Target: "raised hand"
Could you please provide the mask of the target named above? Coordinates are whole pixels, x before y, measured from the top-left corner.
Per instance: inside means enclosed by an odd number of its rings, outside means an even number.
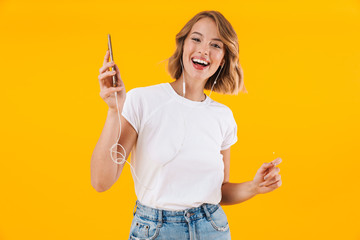
[[[109,62],[110,53],[108,49],[104,58],[103,66],[99,69],[99,73],[98,77],[100,85],[100,95],[102,99],[106,102],[109,107],[109,109],[113,111],[117,111],[115,96],[115,91],[117,93],[118,106],[121,110],[125,101],[126,95],[125,85],[120,76],[120,72],[118,66],[113,62]],[[116,87],[113,87],[113,81],[112,76],[116,74]],[[109,67],[113,67],[114,71],[109,71]]]

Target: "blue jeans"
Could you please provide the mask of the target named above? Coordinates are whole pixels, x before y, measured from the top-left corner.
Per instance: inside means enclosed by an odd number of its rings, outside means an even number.
[[[150,240],[154,239],[161,240],[212,240],[227,240],[231,239],[229,225],[227,219],[227,217],[220,204],[211,204],[205,203],[198,207],[171,211],[148,207],[140,203],[137,199],[134,209],[133,218],[130,230],[129,240]]]

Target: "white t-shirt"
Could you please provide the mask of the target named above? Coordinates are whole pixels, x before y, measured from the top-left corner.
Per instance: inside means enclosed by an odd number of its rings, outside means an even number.
[[[224,177],[224,168],[223,157],[219,150],[226,150],[237,141],[237,125],[230,108],[207,97],[203,102],[193,101],[178,95],[169,83],[163,83],[150,86],[134,88],[127,92],[122,114],[134,128],[138,134],[138,138],[131,153],[131,163],[134,168],[136,177],[131,170],[134,181],[136,195],[141,204],[165,210],[182,210],[193,207],[197,207],[204,203],[218,204],[221,200],[221,188]]]

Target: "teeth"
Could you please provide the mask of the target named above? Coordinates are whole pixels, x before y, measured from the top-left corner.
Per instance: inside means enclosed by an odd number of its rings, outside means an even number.
[[[193,58],[193,61],[196,62],[206,65],[210,64],[204,61],[199,59]]]

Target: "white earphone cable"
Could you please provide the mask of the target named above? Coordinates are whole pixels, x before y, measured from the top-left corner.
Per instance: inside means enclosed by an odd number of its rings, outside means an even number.
[[[184,75],[186,74],[184,74],[182,61],[180,58],[180,62],[182,67],[183,83],[183,97],[185,97],[185,91],[186,93],[185,84],[185,80]],[[211,90],[209,94],[209,98],[211,96],[212,90],[214,86],[216,83],[218,77],[222,69],[224,64],[222,64],[221,67],[220,71],[219,71],[215,80],[212,86]]]
[[[118,144],[121,134],[121,122],[120,115],[117,98],[117,93],[115,90],[115,97],[117,110],[119,122],[120,129],[119,132],[119,136],[115,144],[112,145],[110,149],[110,154],[112,161],[116,163],[117,164],[123,164],[126,162],[130,165],[131,169],[135,176],[138,182],[142,185],[149,190],[153,190],[157,185],[158,181],[158,179],[154,188],[150,188],[145,185],[143,185],[137,176],[133,167],[130,162],[126,161],[126,151],[124,147],[120,144]],[[183,74],[183,97],[185,97],[185,80],[184,75],[186,74]],[[213,87],[222,69],[223,65],[222,65],[220,70],[215,80],[210,92],[209,97],[210,97]],[[114,159],[113,157],[113,153],[119,154],[122,156],[121,157]],[[117,146],[120,146],[123,150],[124,154],[121,154],[123,153],[117,151]],[[180,147],[172,159],[163,165],[162,167],[166,164],[173,160],[180,150]],[[180,60],[182,68],[182,71],[184,71],[181,59]],[[181,147],[183,144],[182,142]],[[117,160],[119,159],[120,161]]]
[[[115,92],[115,95],[117,110],[119,122],[120,127],[119,136],[115,144],[114,143],[110,149],[110,155],[112,160],[117,164],[122,164],[126,162],[130,164],[131,169],[132,169],[135,176],[139,183],[149,190],[153,190],[155,188],[149,188],[145,185],[141,184],[140,180],[139,179],[136,174],[134,169],[130,162],[126,161],[126,151],[124,147],[120,144],[118,144],[121,134],[121,124],[120,115],[117,98],[117,92]],[[119,146],[123,149],[124,153],[123,155],[122,153],[117,151],[117,146]],[[117,157],[115,160],[113,157],[113,153],[116,152],[114,153],[119,154],[122,156],[119,158]],[[118,161],[118,159],[122,160],[120,161]],[[115,147],[115,151],[114,149]]]

